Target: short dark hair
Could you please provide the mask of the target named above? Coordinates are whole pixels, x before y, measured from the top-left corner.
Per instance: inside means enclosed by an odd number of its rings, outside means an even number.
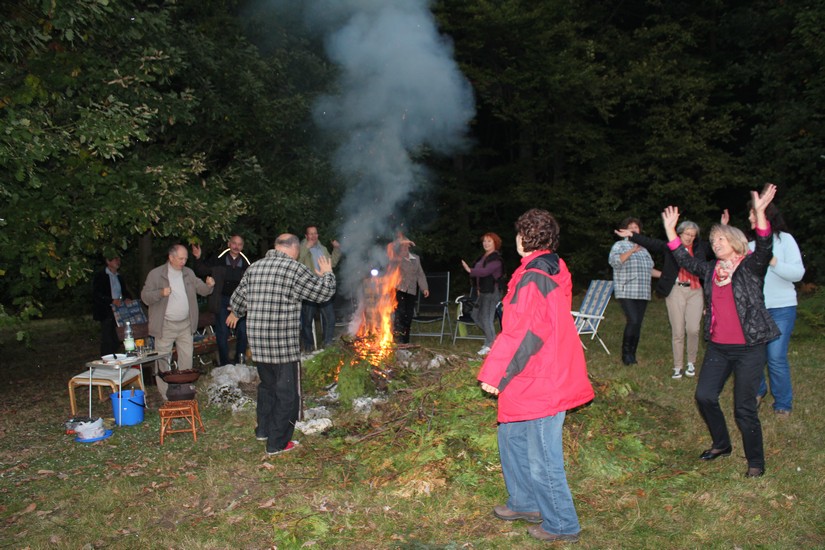
[[[531,252],[537,250],[548,250],[553,251],[557,250],[559,243],[559,234],[560,230],[559,225],[555,218],[546,210],[534,208],[529,210],[520,216],[515,225],[515,229],[522,239],[522,247],[525,252]]]
[[[641,220],[635,217],[627,217],[621,221],[619,225],[619,229],[627,229],[629,225],[634,223],[638,225],[640,233],[643,227]]]

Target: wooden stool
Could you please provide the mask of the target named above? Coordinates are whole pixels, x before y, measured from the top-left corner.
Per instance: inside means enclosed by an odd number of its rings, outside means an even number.
[[[164,438],[166,434],[192,432],[195,441],[197,441],[197,429],[206,432],[199,412],[197,400],[183,400],[181,401],[169,401],[165,403],[159,408],[160,420],[160,440],[161,446],[164,442]],[[183,419],[188,423],[188,427],[173,430],[172,425],[173,420],[178,418]]]

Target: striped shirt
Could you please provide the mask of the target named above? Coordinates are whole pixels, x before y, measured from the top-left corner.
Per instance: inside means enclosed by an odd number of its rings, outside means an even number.
[[[277,364],[300,360],[300,345],[299,341],[301,305],[302,301],[324,302],[332,298],[336,289],[336,279],[331,272],[320,277],[310,272],[308,268],[280,251],[270,249],[265,257],[255,262],[248,268],[231,298],[232,310],[237,317],[247,317],[247,335],[254,362]]]

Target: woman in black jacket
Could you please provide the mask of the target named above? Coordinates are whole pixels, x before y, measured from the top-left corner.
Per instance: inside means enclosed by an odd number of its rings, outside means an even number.
[[[502,242],[501,238],[495,233],[490,232],[484,234],[481,239],[484,254],[477,259],[472,269],[466,261],[461,260],[462,266],[474,281],[473,286],[478,290],[478,298],[477,303],[471,314],[474,321],[484,334],[485,340],[483,347],[478,351],[479,355],[484,356],[489,352],[496,337],[494,321],[497,304],[501,301],[502,292],[500,281],[503,275],[503,263],[500,253]]]
[[[662,216],[670,247],[678,264],[703,279],[706,304],[705,331],[708,344],[699,376],[695,397],[699,410],[709,429],[713,446],[700,454],[700,460],[711,460],[732,454],[732,446],[724,415],[719,403],[719,397],[728,378],[734,374],[734,416],[741,433],[748,469],[745,477],[758,477],[764,475],[765,465],[761,424],[759,420],[756,397],[766,358],[766,343],[779,335],[779,330],[765,307],[762,290],[766,273],[772,256],[772,233],[764,211],[776,195],[776,186],[767,184],[761,195],[752,191],[753,210],[756,218],[755,251],[749,255],[747,239],[741,231],[729,226],[715,225],[710,234],[710,242],[717,260],[702,262],[691,256],[679,241],[675,230],[679,215],[677,207],[668,206]]]
[[[615,233],[645,248],[649,251],[661,253],[664,258],[664,266],[655,288],[656,292],[665,298],[672,334],[673,370],[672,378],[681,379],[684,367],[684,374],[689,377],[694,377],[698,353],[701,324],[704,303],[701,284],[697,276],[684,269],[680,268],[666,242],[624,229],[618,229]],[[704,261],[711,257],[707,244],[698,240],[700,231],[699,227],[695,222],[684,220],[677,226],[676,232],[689,254],[698,260]],[[687,341],[687,365],[685,369],[685,345]]]

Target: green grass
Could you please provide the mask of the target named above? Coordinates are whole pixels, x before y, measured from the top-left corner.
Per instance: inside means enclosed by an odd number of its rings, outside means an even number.
[[[252,433],[255,422],[252,410],[235,414],[201,403],[207,431],[195,444],[187,434],[174,434],[159,446],[157,411],[149,410],[142,425],[117,428],[112,438],[92,445],[76,444],[61,428],[69,415],[66,383],[96,351],[96,325],[86,318],[68,322],[42,321],[31,325],[32,350],[19,345],[11,332],[0,332],[0,548],[121,548],[527,548],[543,546],[526,536],[526,523],[493,520],[489,509],[506,498],[496,449],[494,400],[483,395],[475,384],[480,342],[462,341],[456,347],[425,338],[416,343],[449,357],[443,368],[402,373],[390,386],[391,399],[367,417],[344,411],[337,414],[334,428],[326,434],[302,437],[298,450],[268,460]],[[568,415],[565,438],[568,475],[583,528],[579,548],[825,548],[825,454],[823,448],[825,373],[820,365],[824,344],[819,326],[801,325],[791,345],[795,390],[795,411],[790,418],[773,417],[768,399],[762,410],[767,460],[767,476],[747,481],[738,432],[733,424],[730,387],[722,396],[735,446],[732,457],[701,464],[696,457],[711,441],[691,399],[696,379],[671,380],[669,330],[663,301],[655,300],[648,309],[636,367],[623,367],[618,356],[623,322],[619,307],[612,302],[601,330],[612,355],[588,342],[588,367],[598,392],[595,402]],[[94,403],[96,413],[112,415],[109,403]],[[83,392],[78,392],[80,411],[87,405]]]

